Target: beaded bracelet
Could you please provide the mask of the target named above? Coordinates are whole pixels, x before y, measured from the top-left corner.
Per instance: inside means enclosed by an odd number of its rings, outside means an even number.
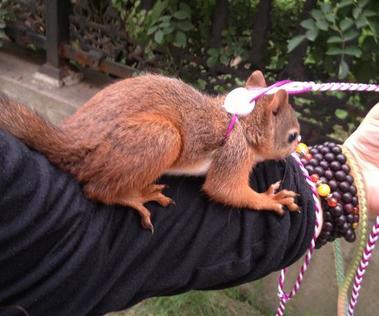
[[[318,193],[321,198],[324,220],[321,232],[316,242],[316,248],[319,248],[329,242],[333,241],[337,238],[344,237],[347,242],[354,242],[356,239],[355,229],[357,228],[359,220],[359,209],[357,193],[357,189],[354,183],[354,179],[350,172],[350,167],[346,164],[347,160],[345,155],[342,150],[341,146],[331,142],[327,142],[309,148],[303,143],[298,144],[296,151],[301,156],[301,161],[309,173],[312,180],[316,184]]]

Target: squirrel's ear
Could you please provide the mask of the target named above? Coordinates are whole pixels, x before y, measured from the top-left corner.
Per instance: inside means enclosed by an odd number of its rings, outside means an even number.
[[[262,72],[258,70],[257,70],[253,72],[247,80],[245,85],[247,88],[262,87],[267,87],[267,85],[264,77]]]
[[[268,108],[274,115],[276,115],[281,105],[282,106],[288,103],[288,94],[286,90],[282,89],[280,89],[275,93],[271,102],[269,103]]]

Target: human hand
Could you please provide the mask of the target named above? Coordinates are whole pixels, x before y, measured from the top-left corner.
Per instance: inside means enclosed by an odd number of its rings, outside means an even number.
[[[361,170],[365,186],[369,212],[374,215],[379,215],[379,167],[379,103],[372,108],[355,132],[345,141],[344,146],[348,148],[354,155]]]

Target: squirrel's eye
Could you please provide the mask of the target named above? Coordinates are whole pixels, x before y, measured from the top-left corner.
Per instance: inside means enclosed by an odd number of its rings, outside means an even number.
[[[296,132],[292,133],[288,136],[288,142],[291,143],[296,140],[297,140],[298,136],[298,133]]]

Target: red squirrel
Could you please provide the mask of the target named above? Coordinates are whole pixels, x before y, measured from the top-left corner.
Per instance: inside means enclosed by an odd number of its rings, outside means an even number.
[[[234,207],[273,211],[283,215],[283,204],[292,211],[299,210],[294,201],[296,193],[285,190],[276,193],[280,183],[272,184],[265,193],[258,193],[249,186],[249,175],[257,162],[268,159],[282,159],[294,151],[299,133],[299,125],[294,111],[288,101],[288,93],[284,90],[279,90],[275,94],[262,96],[251,113],[239,118],[227,139],[224,137],[232,116],[222,107],[225,96],[208,96],[179,80],[158,75],[146,74],[116,82],[98,92],[59,127],[52,125],[27,107],[12,101],[4,96],[0,96],[0,128],[6,130],[29,146],[44,154],[53,164],[70,173],[82,184],[85,195],[90,199],[107,204],[123,205],[137,210],[141,217],[142,226],[153,231],[150,212],[143,204],[154,201],[165,207],[174,202],[161,192],[166,186],[154,183],[162,174],[191,175],[205,175],[203,190],[213,200]],[[267,86],[261,71],[254,71],[245,84],[247,89]]]

